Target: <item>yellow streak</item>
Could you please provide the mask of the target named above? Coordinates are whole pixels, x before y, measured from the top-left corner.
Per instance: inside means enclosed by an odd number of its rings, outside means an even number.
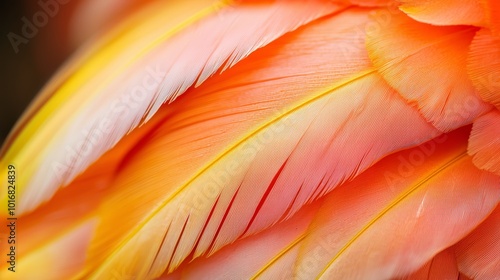
[[[392,209],[417,190],[432,179],[437,175],[446,169],[455,164],[466,156],[468,152],[464,151],[458,155],[445,164],[441,166],[426,177],[397,198],[387,206],[374,218],[367,224],[345,244],[343,248],[338,252],[321,272],[316,279],[320,279],[328,269],[340,256],[344,252],[364,233],[376,222],[379,220]]]
[[[199,171],[189,180],[164,201],[156,208],[136,227],[121,242],[107,260],[112,259],[117,254],[116,252],[123,248],[126,244],[128,239],[132,238],[134,236],[157,214],[173,199],[178,195],[200,176],[202,174],[209,169],[216,163],[247,140],[254,136],[259,132],[270,126],[275,122],[291,114],[312,103],[313,103],[338,89],[377,71],[371,68],[360,73],[333,86],[329,89],[310,99],[304,102],[299,104],[266,123],[241,139],[225,151]]]
[[[286,253],[298,244],[305,238],[306,234],[303,234],[296,239],[294,241],[281,251],[272,259],[262,268],[253,276],[249,279],[253,280],[256,279],[266,270],[280,258]]]
[[[111,61],[109,58],[115,57],[121,50],[135,39],[134,36],[138,31],[131,32],[122,27],[123,29],[117,35],[118,37],[110,40],[109,45],[105,45],[92,56],[89,61],[80,68],[61,86],[24,128],[8,150],[1,162],[0,167],[12,163],[21,168],[24,176],[20,179],[32,178],[36,168],[47,149],[47,145],[54,137],[54,131],[61,131],[59,128],[65,123],[70,123],[67,117],[63,118],[55,118],[54,111],[60,116],[71,116],[74,110],[79,107],[99,92],[99,88],[88,94],[73,94],[91,77],[100,71],[101,68]],[[222,8],[222,3],[217,3],[204,9],[167,32],[163,35],[152,42],[136,55],[131,58],[124,66],[129,66],[135,62],[150,50],[195,22],[221,8]],[[104,81],[112,80],[125,71],[128,67],[121,67]],[[20,182],[18,189],[18,194],[22,194],[27,182]],[[140,27],[139,31],[150,25],[149,23]],[[30,139],[36,136],[36,141],[30,141]],[[2,193],[1,198],[6,199],[6,195]],[[139,17],[139,19],[144,20],[143,17]],[[42,125],[44,129],[39,129]],[[73,97],[68,100],[69,96]],[[71,104],[75,106],[67,106]]]

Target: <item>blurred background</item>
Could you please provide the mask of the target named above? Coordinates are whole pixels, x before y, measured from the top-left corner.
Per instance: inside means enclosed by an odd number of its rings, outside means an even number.
[[[37,51],[37,46],[41,48],[45,41],[49,40],[48,28],[43,28],[39,30],[38,36],[34,36],[27,44],[20,43],[17,54],[8,37],[11,32],[22,36],[22,31],[23,23],[21,20],[23,16],[29,15],[33,15],[32,7],[28,3],[37,1],[27,1],[5,0],[0,3],[1,35],[0,53],[1,63],[1,88],[0,113],[1,117],[0,130],[0,141],[2,142],[20,115],[38,91],[70,52],[69,48],[64,46],[66,40],[56,39],[53,46],[47,45]],[[47,23],[47,27],[56,24],[56,21]],[[45,55],[38,54],[42,51]]]
[[[0,76],[1,87],[0,102],[0,142],[3,143],[7,135],[17,120],[38,92],[67,58],[79,47],[89,40],[100,35],[121,19],[125,17],[149,1],[139,0],[2,0],[0,4],[1,35],[0,52],[1,69]]]

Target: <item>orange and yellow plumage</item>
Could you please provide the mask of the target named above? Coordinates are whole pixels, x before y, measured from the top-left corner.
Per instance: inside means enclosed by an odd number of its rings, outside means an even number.
[[[17,271],[12,273],[3,262],[0,279],[423,279],[500,279],[500,79],[500,3],[495,0],[407,0],[213,1],[191,0],[148,3],[75,55],[38,96],[4,144],[1,154],[1,174],[7,174],[7,165],[15,165],[18,172],[17,204],[19,255]],[[6,193],[1,193],[2,203],[7,201]]]

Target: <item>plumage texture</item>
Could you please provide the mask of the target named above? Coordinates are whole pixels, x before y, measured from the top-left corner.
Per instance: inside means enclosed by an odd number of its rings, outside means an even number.
[[[16,151],[22,144],[22,152],[15,156],[6,153],[6,161],[14,161],[26,167],[27,177],[33,177],[30,181],[22,181],[22,193],[26,192],[19,203],[20,212],[31,210],[40,203],[50,198],[60,185],[66,185],[91,163],[113,146],[126,134],[151,117],[163,103],[173,101],[188,88],[201,83],[208,77],[233,65],[256,49],[265,45],[282,35],[320,16],[339,10],[343,6],[322,2],[304,3],[298,2],[288,3],[282,2],[266,5],[242,5],[238,10],[225,5],[211,6],[202,1],[195,6],[189,1],[184,1],[178,7],[162,8],[162,12],[152,18],[141,18],[144,22],[91,56],[91,62],[79,69],[51,94],[54,95],[28,125],[10,151]],[[26,138],[35,133],[45,142],[34,141]],[[35,150],[39,153],[39,157],[24,156]],[[72,98],[63,106],[59,106],[62,99],[67,99],[70,94]],[[146,31],[157,26],[163,27],[153,32]],[[200,6],[210,6],[200,11],[195,10]],[[206,46],[203,51],[199,51],[199,45]],[[203,17],[203,24],[196,24]],[[180,33],[184,28],[190,31]],[[140,36],[145,33],[149,36]]]
[[[443,131],[450,131],[468,123],[491,108],[480,99],[471,82],[467,77],[466,66],[466,61],[470,43],[477,29],[473,27],[436,27],[414,21],[402,13],[393,16],[387,25],[372,32],[367,33],[367,48],[374,65],[387,81],[392,86],[408,101],[416,104],[424,116],[438,128]]]
[[[442,139],[437,139],[428,143],[422,147],[388,157],[347,185],[336,195],[332,192],[331,199],[327,199],[324,206],[318,212],[301,249],[297,266],[303,269],[303,279],[309,279],[321,276],[327,279],[386,279],[403,276],[417,269],[442,250],[457,242],[482,221],[492,211],[499,201],[500,193],[500,182],[498,177],[483,171],[473,171],[471,159],[466,155],[465,141],[467,134],[461,136],[459,132]],[[318,244],[323,241],[322,255],[318,253]],[[435,149],[431,156],[426,156],[426,152]],[[439,230],[436,230],[436,221],[440,221]]]
[[[37,248],[21,254],[17,250],[18,256],[22,256],[22,261],[18,261],[18,264],[14,266],[15,272],[7,270],[7,267],[3,267],[0,273],[1,279],[76,279],[81,277],[84,270],[84,266],[86,257],[82,254],[89,245],[93,231],[97,223],[95,220],[85,220],[66,232],[60,232],[56,239],[34,245],[27,243]],[[32,231],[30,236],[34,235]],[[22,247],[17,245],[17,248]]]
[[[467,69],[469,76],[482,99],[496,106],[497,109],[500,109],[500,36],[496,36],[486,29],[482,29],[476,33],[471,45],[467,65]]]
[[[500,250],[500,207],[497,206],[494,212],[480,225],[472,232],[455,246],[454,247],[459,269],[473,279],[496,279],[500,270],[500,260],[498,257],[498,253]]]
[[[456,258],[453,250],[447,249],[438,254],[418,270],[410,275],[406,276],[400,279],[409,280],[429,279],[428,280],[434,279],[451,280],[462,279],[459,270],[458,270]]]
[[[438,25],[474,25],[479,26],[485,24],[485,11],[481,1],[483,0],[424,0],[398,0],[401,4],[400,9],[411,17],[418,21]]]
[[[290,220],[282,222],[259,234],[244,239],[240,242],[226,247],[208,258],[202,257],[194,261],[182,269],[182,277],[186,279],[215,279],[219,277],[228,279],[237,275],[244,279],[251,279],[257,277],[271,279],[288,279],[293,278],[293,271],[301,241],[313,217],[322,201],[320,200],[309,206],[305,207]],[[217,265],[224,262],[224,265]]]
[[[500,117],[497,81],[500,55],[498,5],[495,1],[340,0],[280,1],[261,0],[219,1],[190,0],[186,1],[152,2],[79,51],[49,83],[16,126],[1,150],[0,168],[6,177],[8,163],[18,166],[18,227],[20,277],[45,279],[499,279],[498,208],[500,197]],[[5,263],[0,264],[0,279],[12,279]],[[2,201],[7,202],[7,193],[1,193]]]
[[[138,148],[127,162],[114,183],[117,187],[108,203],[103,204],[104,223],[120,220],[121,229],[103,227],[96,235],[96,250],[101,254],[102,250],[123,238],[115,258],[122,262],[142,247],[159,248],[145,253],[152,259],[157,251],[166,250],[162,253],[173,269],[192,252],[195,257],[216,250],[241,236],[257,232],[295,213],[300,207],[365,169],[383,155],[428,139],[439,133],[424,121],[415,110],[407,106],[369,67],[369,61],[363,49],[344,58],[341,47],[347,39],[351,45],[364,43],[353,35],[339,37],[340,43],[335,40],[339,33],[363,22],[367,15],[361,11],[353,11],[308,27],[298,35],[283,38],[274,44],[281,50],[279,55],[262,51],[249,58],[249,64],[242,63],[205,85],[188,93],[192,98],[172,103],[172,111],[178,106],[185,108],[181,114],[164,121],[156,136]],[[126,219],[116,210],[138,199],[148,202],[134,208]],[[141,263],[131,260],[124,266],[137,271],[133,266],[155,266],[154,258],[148,264],[143,256]],[[305,69],[316,69],[309,75],[298,75],[287,66],[300,62],[302,74]],[[343,59],[358,61],[349,68],[335,67],[334,62]],[[377,104],[386,104],[388,109],[374,118],[375,113],[367,108],[377,109]],[[162,160],[165,156],[152,152],[159,149],[172,152],[169,162]],[[325,37],[326,33],[334,36],[332,45],[316,39]],[[152,187],[142,191],[135,182],[147,181]],[[189,161],[189,166],[181,173],[173,167]],[[318,84],[310,83],[309,88],[293,86],[315,80]],[[397,130],[393,141],[387,142],[387,135]],[[355,141],[360,138],[372,137],[373,141]],[[149,226],[163,224],[162,231]],[[163,239],[179,241],[171,243],[162,243]],[[327,68],[318,70],[319,62]],[[139,169],[147,163],[148,170]],[[279,93],[286,89],[286,97]],[[134,241],[139,237],[143,242]]]
[[[479,168],[487,170],[500,176],[500,111],[494,110],[480,117],[475,121],[471,133],[469,144],[469,154],[474,155],[474,162]]]

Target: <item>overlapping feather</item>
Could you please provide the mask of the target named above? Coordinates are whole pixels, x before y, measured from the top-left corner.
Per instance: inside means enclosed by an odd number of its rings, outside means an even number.
[[[491,109],[489,105],[482,101],[471,82],[467,77],[466,62],[470,43],[477,29],[473,27],[438,27],[416,22],[401,12],[392,16],[388,24],[377,31],[367,33],[367,49],[374,64],[388,83],[392,86],[409,102],[417,105],[423,115],[438,128],[443,131],[449,131],[469,123],[477,117]]]
[[[498,253],[500,250],[500,207],[497,206],[493,213],[480,225],[466,237],[454,246],[458,263],[458,268],[472,279],[493,279],[498,278],[498,273],[500,270],[500,260],[498,257]]]
[[[355,30],[369,21],[365,10],[352,10],[340,16],[322,20],[273,43],[272,49],[255,52],[249,59],[198,88],[185,94],[190,98],[180,99],[170,105],[170,110],[183,111],[165,121],[152,138],[146,142],[132,154],[114,183],[116,187],[102,209],[104,225],[120,224],[120,228],[103,226],[97,232],[94,251],[97,257],[110,249],[113,253],[95,274],[101,277],[115,268],[144,273],[143,277],[174,269],[191,254],[195,257],[215,251],[240,237],[258,232],[292,215],[305,204],[323,195],[337,185],[358,174],[388,153],[428,140],[440,133],[422,118],[385,84],[371,66],[365,51],[363,38],[358,37]],[[130,206],[130,215],[125,217],[115,210]],[[384,112],[375,113],[380,104],[387,106]],[[138,182],[145,182],[149,187],[144,191]],[[341,60],[350,61],[350,68],[345,68]],[[387,137],[396,131],[393,140],[387,142]],[[347,55],[344,46],[354,47]],[[155,248],[150,251],[140,251],[142,247]],[[326,42],[324,36],[332,36]],[[147,164],[147,169],[138,168]],[[295,64],[301,68],[289,67]]]
[[[418,147],[389,156],[349,183],[337,188],[321,199],[306,207],[289,220],[275,225],[264,231],[231,244],[209,257],[202,257],[192,262],[181,265],[177,276],[186,279],[212,279],[219,277],[239,275],[246,279],[289,279],[317,279],[321,276],[331,279],[395,279],[454,279],[466,277],[458,272],[458,263],[465,261],[478,263],[473,266],[462,264],[471,270],[462,270],[472,278],[482,273],[493,275],[497,262],[494,258],[497,246],[495,223],[496,211],[474,231],[456,246],[451,246],[466,235],[491,213],[500,200],[500,190],[499,177],[473,167],[470,156],[465,153],[469,128],[465,128],[432,140]],[[490,257],[482,262],[479,255],[483,247],[489,247]],[[434,232],[434,222],[438,218],[440,222],[440,232]],[[159,279],[167,279],[171,275],[166,273]],[[428,252],[426,258],[422,251]],[[448,196],[444,200],[442,193]]]
[[[309,233],[299,254],[298,269],[303,268],[304,280],[321,276],[330,279],[386,279],[403,276],[419,268],[438,253],[461,239],[490,214],[499,202],[500,182],[498,176],[475,168],[466,152],[467,129],[462,129],[442,139],[437,139],[418,148],[388,157],[349,184],[341,187],[344,192],[328,199],[319,211],[309,229]],[[322,254],[317,254],[319,241],[323,241]],[[439,220],[439,230],[435,229]],[[308,265],[314,262],[314,268]]]
[[[489,279],[497,276],[497,210],[488,217],[500,200],[498,91],[494,74],[498,71],[498,6],[495,1],[400,1],[402,13],[394,9],[398,2],[383,0],[315,1],[240,1],[233,3],[189,0],[166,6],[160,2],[131,18],[67,65],[36,101],[3,147],[1,169],[11,162],[21,167],[19,221],[26,225],[19,233],[27,243],[22,249],[24,277],[44,273],[50,278],[77,278],[198,279],[238,275],[242,278],[364,278],[368,277],[417,279],[421,276]],[[55,258],[39,259],[59,253],[66,257],[56,271],[46,271]]]
[[[110,38],[110,43],[89,57],[90,62],[82,65],[58,87],[47,95],[53,95],[27,123],[4,156],[2,163],[15,162],[24,167],[25,177],[20,178],[20,191],[19,212],[26,212],[52,197],[59,186],[67,184],[105,152],[112,147],[125,135],[152,116],[163,103],[172,101],[190,87],[201,83],[208,77],[233,65],[256,49],[265,45],[284,34],[323,15],[340,10],[345,6],[319,1],[301,2],[297,1],[254,4],[240,3],[237,9],[226,5],[211,5],[205,1],[182,1],[173,6],[162,7],[154,16],[144,15],[139,26]],[[35,134],[38,138],[34,141],[30,136]],[[203,24],[197,23],[203,17]]]

